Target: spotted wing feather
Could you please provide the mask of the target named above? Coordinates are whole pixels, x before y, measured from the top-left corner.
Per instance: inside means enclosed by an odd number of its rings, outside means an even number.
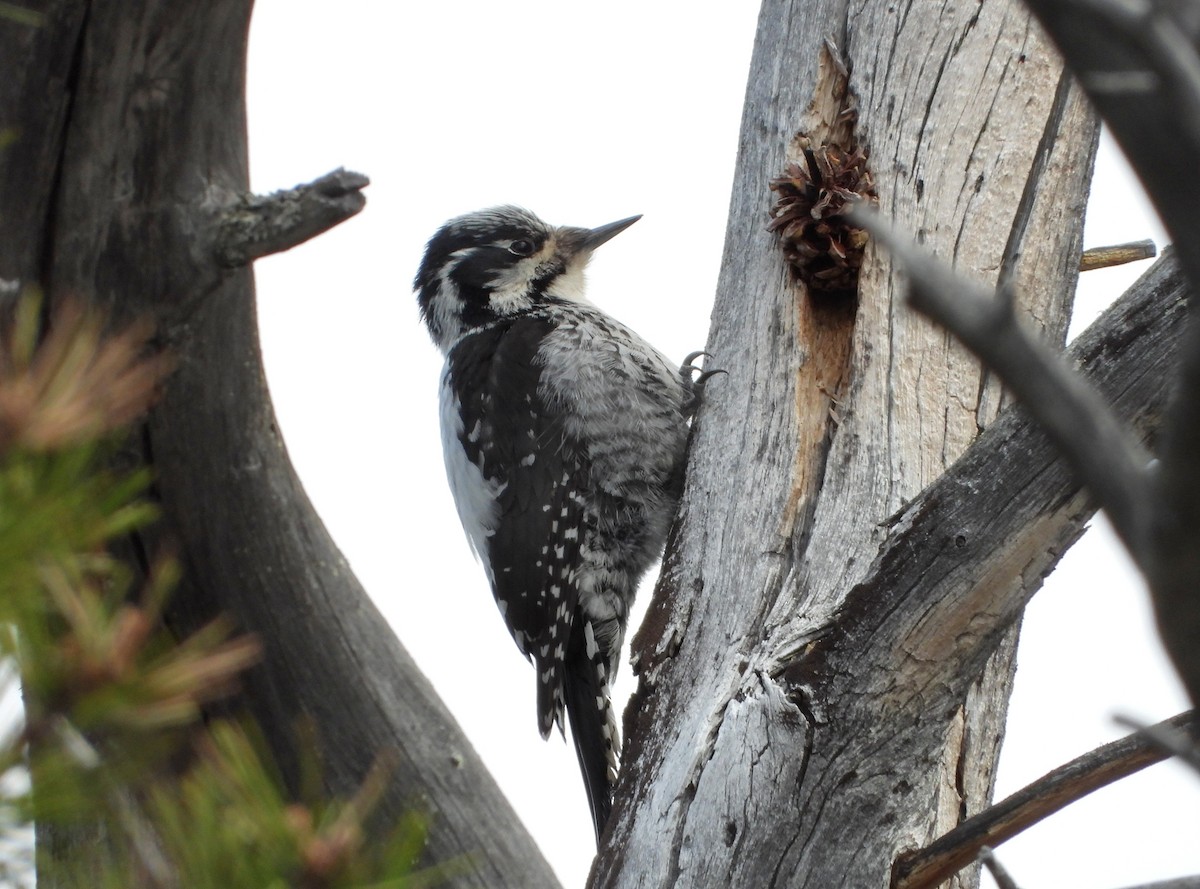
[[[450,354],[449,386],[460,395],[461,431],[457,438],[468,462],[479,470],[480,482],[491,489],[494,500],[481,537],[480,556],[485,561],[497,603],[519,649],[536,664],[538,676],[537,706],[539,731],[546,737],[556,723],[563,729],[565,658],[579,601],[573,569],[578,563],[584,505],[580,493],[587,475],[581,451],[565,432],[561,415],[542,401],[538,385],[541,369],[535,359],[538,346],[551,325],[542,318],[523,316],[465,337]]]

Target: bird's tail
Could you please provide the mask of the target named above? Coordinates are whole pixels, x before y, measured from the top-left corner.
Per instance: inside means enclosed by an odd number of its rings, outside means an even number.
[[[617,776],[619,741],[618,726],[609,691],[609,661],[606,652],[597,650],[589,622],[585,627],[585,649],[568,658],[564,678],[566,707],[577,757],[588,797],[598,843],[611,813],[613,787]]]

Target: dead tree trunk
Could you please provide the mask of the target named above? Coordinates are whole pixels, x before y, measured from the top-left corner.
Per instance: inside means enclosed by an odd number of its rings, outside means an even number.
[[[857,114],[856,141],[868,150],[883,218],[973,280],[1014,283],[1024,316],[1057,343],[1065,333],[1080,251],[1082,218],[1097,130],[1082,95],[1020,5],[1010,1],[944,6],[768,0],[763,4],[746,103],[725,256],[708,350],[730,375],[712,388],[699,420],[674,548],[633,656],[642,676],[615,821],[592,881],[601,886],[888,886],[897,853],[923,845],[987,803],[1003,727],[1020,609],[1091,513],[1066,474],[1057,489],[1018,471],[1050,453],[1012,417],[969,452],[977,462],[950,468],[994,421],[1005,400],[997,384],[960,346],[901,304],[901,278],[884,251],[868,246],[855,303],[814,298],[794,277],[765,226],[772,199],[767,182],[843,121],[836,67],[849,68],[849,105]],[[820,64],[824,40],[837,48]]]

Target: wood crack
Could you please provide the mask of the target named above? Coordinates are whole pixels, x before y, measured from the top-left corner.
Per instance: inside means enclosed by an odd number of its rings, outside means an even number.
[[[1040,190],[1039,186],[1048,166],[1072,89],[1073,79],[1070,73],[1065,70],[1060,75],[1051,107],[1021,194],[1002,256],[997,288],[1002,291],[1011,285],[1025,237],[1033,219],[1033,211]]]

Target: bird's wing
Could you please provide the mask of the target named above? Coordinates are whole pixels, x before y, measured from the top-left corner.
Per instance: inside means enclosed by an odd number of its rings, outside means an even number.
[[[470,335],[452,351],[449,383],[455,392],[472,394],[461,406],[461,429],[457,439],[469,463],[477,468],[479,480],[490,488],[491,512],[481,519],[480,554],[486,563],[496,601],[520,650],[535,661],[538,672],[538,724],[544,737],[557,722],[562,729],[564,660],[579,599],[573,568],[578,562],[586,507],[580,493],[585,487],[588,470],[583,450],[564,432],[561,414],[545,403],[538,392],[541,369],[533,359],[551,324],[536,317],[523,317]],[[454,491],[462,512],[463,491]]]

